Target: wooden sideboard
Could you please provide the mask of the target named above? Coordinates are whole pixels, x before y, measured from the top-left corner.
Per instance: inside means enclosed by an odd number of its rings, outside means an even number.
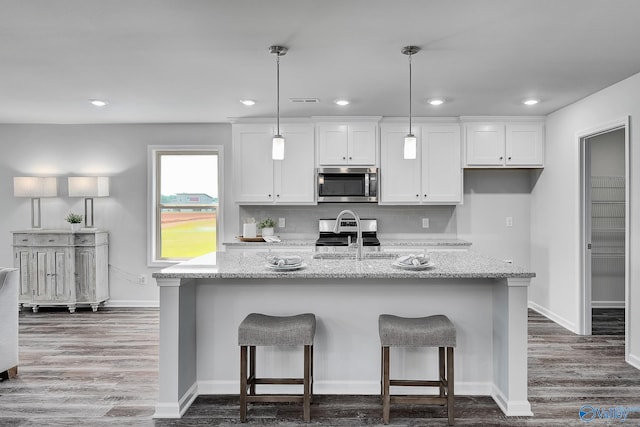
[[[82,230],[78,232],[67,230],[28,230],[13,232],[14,266],[20,269],[19,305],[33,308],[34,313],[38,311],[39,306],[67,306],[72,314],[78,305],[90,305],[95,312],[101,303],[109,299],[108,278],[108,232],[101,230]]]

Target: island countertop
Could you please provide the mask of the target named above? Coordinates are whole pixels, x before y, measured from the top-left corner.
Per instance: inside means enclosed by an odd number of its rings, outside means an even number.
[[[431,279],[475,279],[528,278],[535,277],[535,273],[527,271],[520,267],[472,251],[466,252],[429,252],[434,267],[422,270],[410,270],[393,266],[394,254],[366,253],[363,260],[357,261],[352,257],[333,258],[327,254],[318,253],[319,258],[314,258],[314,253],[293,251],[288,254],[301,256],[304,267],[298,270],[286,271],[277,271],[267,268],[267,256],[273,255],[266,252],[250,254],[218,252],[206,255],[162,270],[152,275],[155,279],[205,278],[222,279],[298,279],[302,278],[317,279],[348,279],[353,278],[386,279],[420,278]]]

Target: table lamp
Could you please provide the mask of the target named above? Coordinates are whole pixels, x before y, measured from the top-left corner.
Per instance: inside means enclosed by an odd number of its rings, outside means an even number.
[[[53,197],[57,196],[57,177],[14,177],[14,197],[31,197],[31,225],[33,229],[41,228],[41,214],[40,197]]]
[[[89,176],[87,177],[68,177],[68,185],[69,197],[85,197],[85,210],[84,214],[85,218],[85,228],[94,228],[93,197],[105,197],[109,196],[109,177],[103,177]]]

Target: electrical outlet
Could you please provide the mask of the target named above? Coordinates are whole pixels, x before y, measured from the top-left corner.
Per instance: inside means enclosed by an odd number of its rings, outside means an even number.
[[[279,218],[278,221],[278,228],[285,228],[286,225],[285,218]]]
[[[508,264],[513,264],[513,260],[509,259],[505,259],[502,261]]]
[[[147,283],[147,276],[144,274],[140,274],[138,278],[138,281],[139,285],[146,285]]]
[[[513,218],[511,217],[506,217],[505,224],[506,227],[512,227],[513,225]]]
[[[422,218],[422,227],[425,228],[429,228],[429,218]]]

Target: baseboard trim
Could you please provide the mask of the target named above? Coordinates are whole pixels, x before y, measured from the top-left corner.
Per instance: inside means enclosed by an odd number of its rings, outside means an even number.
[[[576,334],[579,334],[575,323],[570,321],[555,313],[535,303],[536,302],[528,301],[528,308],[529,308],[544,316],[568,330]]]
[[[198,396],[198,384],[197,382],[192,385],[177,403],[164,403],[158,402],[155,407],[155,411],[153,418],[157,419],[168,418],[174,419],[181,418],[187,410]]]
[[[620,308],[624,309],[625,307],[625,301],[592,301],[592,308],[611,308],[618,309]]]
[[[313,381],[314,394],[321,395],[380,395],[380,385],[379,381]],[[238,395],[240,387],[238,380],[232,381],[210,380],[210,381],[198,381],[198,390],[199,394],[208,395]],[[492,396],[493,384],[489,382],[467,382],[455,383],[455,395]],[[265,393],[301,393],[301,386],[270,386],[262,385],[261,390]],[[426,389],[417,387],[402,387],[402,394],[424,394]]]
[[[640,357],[636,356],[632,354],[629,354],[627,362],[628,363],[635,368],[639,370],[640,370]]]
[[[139,308],[159,308],[159,300],[116,300],[110,299],[104,303],[105,307],[122,308],[126,307]]]
[[[531,410],[531,406],[528,400],[520,401],[509,401],[499,389],[494,385],[492,389],[491,396],[506,416],[533,416],[534,414]]]

